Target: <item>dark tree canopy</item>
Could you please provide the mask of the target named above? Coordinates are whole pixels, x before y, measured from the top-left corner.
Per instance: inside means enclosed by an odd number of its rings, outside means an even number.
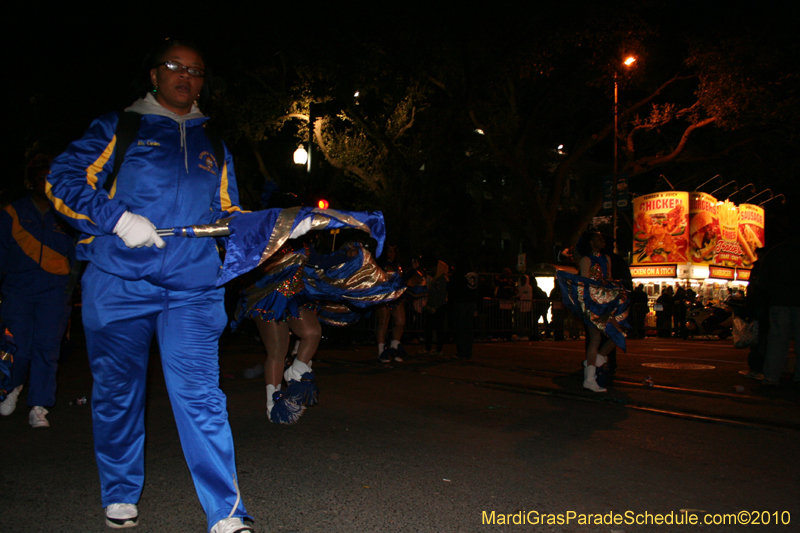
[[[385,212],[391,237],[409,253],[451,258],[470,256],[480,268],[497,268],[511,264],[519,251],[527,252],[530,262],[553,261],[554,249],[570,244],[601,208],[602,182],[612,174],[614,80],[619,84],[619,164],[634,194],[647,194],[668,185],[689,191],[715,175],[787,196],[790,204],[768,203],[768,219],[787,215],[798,200],[791,185],[797,173],[798,49],[791,13],[736,12],[699,4],[686,11],[667,1],[614,3],[580,2],[548,4],[529,14],[495,5],[454,17],[451,11],[408,7],[394,17],[328,6],[327,11],[279,11],[277,7],[228,10],[201,1],[188,17],[153,20],[137,12],[117,26],[95,19],[98,32],[90,36],[67,31],[69,18],[88,22],[73,11],[52,14],[37,26],[46,37],[31,36],[12,69],[26,73],[12,100],[12,124],[18,134],[6,149],[19,170],[35,151],[57,153],[99,114],[128,105],[133,97],[128,89],[146,49],[178,27],[193,31],[217,69],[207,110],[235,154],[243,202],[256,209],[265,179],[277,184],[284,196],[272,199],[282,205],[327,197],[337,209],[379,209]],[[308,175],[290,162],[291,152],[311,136],[314,144],[312,172]],[[634,69],[620,66],[626,53],[638,57]],[[622,244],[630,230],[623,212],[620,225]],[[734,199],[742,202],[748,195],[741,190]]]

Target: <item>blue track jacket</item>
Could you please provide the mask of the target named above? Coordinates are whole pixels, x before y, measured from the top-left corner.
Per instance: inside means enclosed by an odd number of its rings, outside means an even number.
[[[140,129],[126,154],[115,183],[108,193],[103,186],[114,164],[115,131],[119,118],[119,113],[107,114],[94,121],[84,136],[53,161],[46,188],[47,194],[59,213],[83,233],[77,248],[77,259],[87,260],[103,271],[127,280],[146,280],[154,285],[173,290],[213,287],[221,266],[215,238],[166,238],[166,248],[146,247],[130,249],[112,230],[125,210],[147,217],[158,229],[210,223],[240,211],[232,157],[225,146],[225,161],[217,163],[212,145],[204,131],[205,116],[195,108],[187,115],[181,117],[161,107],[150,94],[128,109],[142,114]]]
[[[28,297],[45,296],[52,291],[63,291],[67,284],[71,267],[75,259],[75,251],[72,237],[65,232],[51,208],[42,214],[32,197],[26,197],[5,206],[0,212],[0,277],[2,277],[2,291],[4,297],[17,296]]]

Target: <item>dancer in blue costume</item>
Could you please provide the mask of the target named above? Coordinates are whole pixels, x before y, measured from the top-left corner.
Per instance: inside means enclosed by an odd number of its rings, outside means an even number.
[[[291,424],[297,422],[305,409],[305,405],[314,405],[317,400],[317,389],[311,367],[312,359],[321,339],[321,328],[316,316],[316,302],[304,291],[303,270],[310,257],[317,255],[309,245],[292,246],[286,245],[258,269],[259,279],[242,292],[232,326],[233,330],[246,318],[253,318],[267,353],[264,369],[266,386],[268,418],[275,423]],[[299,338],[299,345],[295,361],[284,371],[285,357],[290,343],[290,330]],[[281,391],[281,382],[285,378],[288,386],[286,391]]]
[[[391,301],[403,295],[405,287],[398,275],[390,275],[378,268],[371,256],[359,243],[346,243],[339,252],[320,255],[309,245],[284,247],[256,271],[261,277],[242,292],[232,326],[234,330],[246,318],[252,318],[255,322],[267,352],[265,367],[268,418],[274,423],[294,424],[303,413],[306,405],[316,405],[318,391],[315,378],[311,370],[312,360],[320,341],[321,329],[316,312],[321,303],[324,323],[340,326],[353,324],[361,315],[347,306],[364,308],[378,303]],[[299,337],[299,343],[295,359],[284,372],[284,363],[290,340],[290,331]],[[283,378],[287,384],[287,390],[281,390]]]
[[[587,231],[580,238],[574,249],[580,255],[579,268],[579,275],[558,271],[558,279],[565,305],[576,315],[582,318],[587,327],[587,333],[589,340],[586,356],[583,387],[596,392],[607,392],[597,383],[596,372],[606,361],[606,357],[615,344],[625,350],[625,338],[620,329],[621,326],[627,327],[628,306],[627,293],[620,283],[613,281],[609,257],[601,253],[605,245],[605,240],[599,232]],[[601,346],[601,329],[608,335],[609,339]]]

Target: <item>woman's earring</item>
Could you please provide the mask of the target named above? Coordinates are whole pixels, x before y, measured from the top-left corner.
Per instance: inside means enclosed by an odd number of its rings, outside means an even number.
[[[155,94],[157,93],[158,86],[156,85],[155,84],[152,90],[152,93]]]

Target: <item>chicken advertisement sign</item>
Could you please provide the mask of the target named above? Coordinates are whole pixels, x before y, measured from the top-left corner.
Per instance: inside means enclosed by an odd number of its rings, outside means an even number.
[[[713,263],[715,248],[720,236],[719,221],[717,215],[717,199],[708,194],[700,192],[691,192],[689,202],[689,259],[692,263],[708,265]]]
[[[689,263],[689,192],[670,191],[641,196],[634,199],[634,209],[635,217],[634,224],[633,265],[642,265],[672,263]]]

